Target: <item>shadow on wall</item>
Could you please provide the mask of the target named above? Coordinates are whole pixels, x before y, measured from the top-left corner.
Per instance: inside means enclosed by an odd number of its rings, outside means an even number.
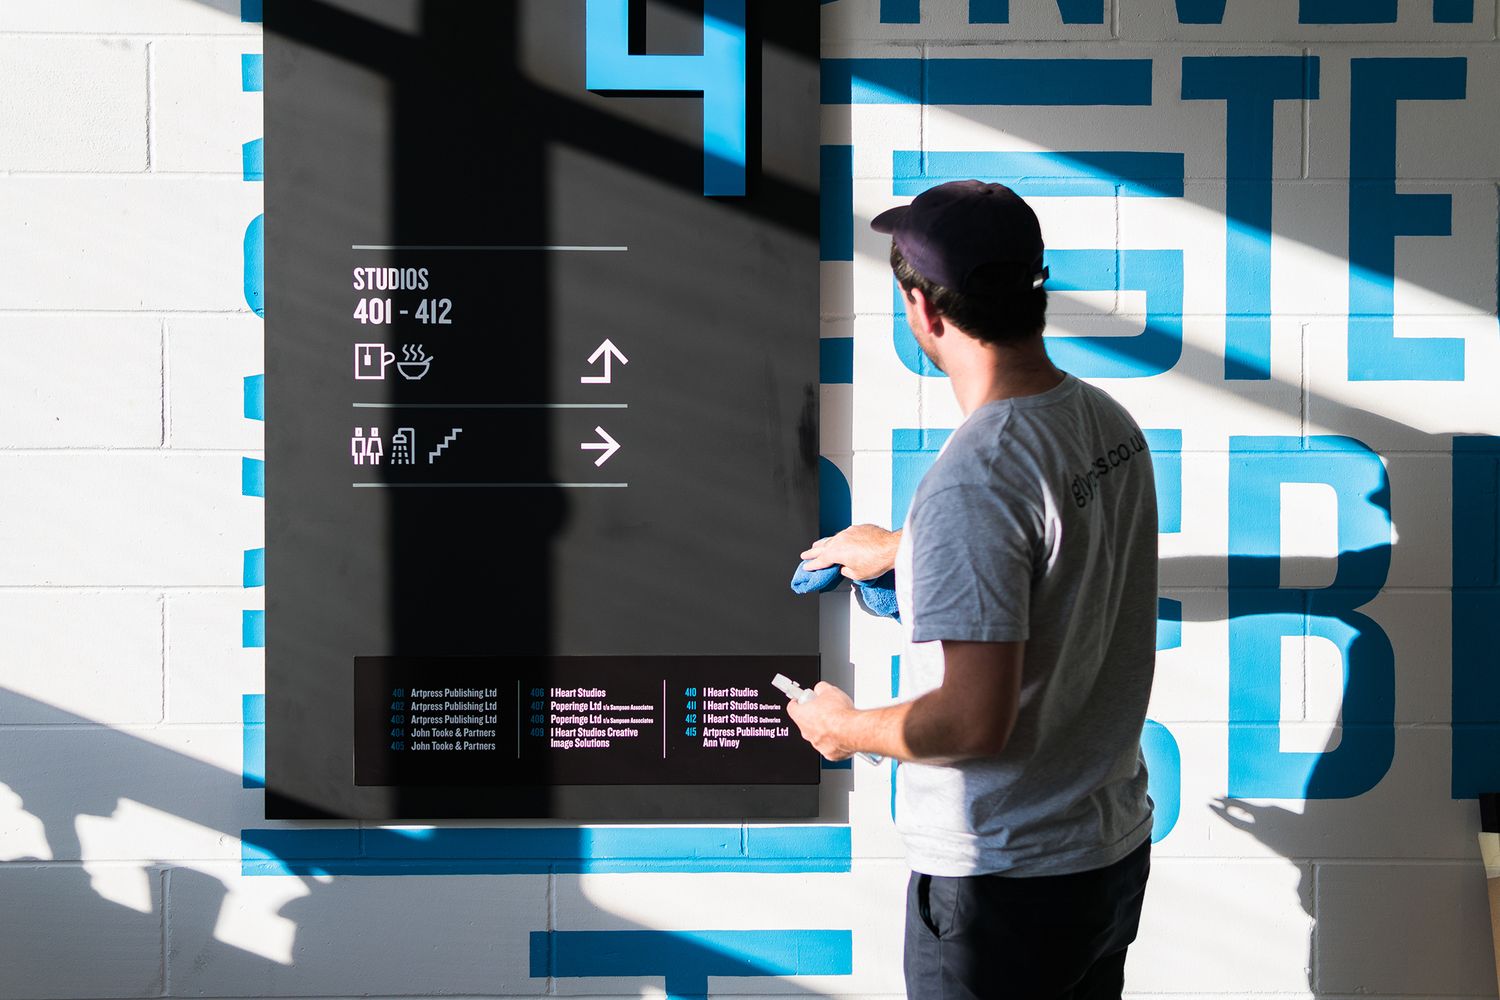
[[[1400,807],[1353,816],[1346,803],[1313,794],[1321,786],[1341,783],[1332,753],[1308,772],[1309,797],[1297,804],[1253,803],[1226,796],[1208,806],[1225,824],[1250,835],[1275,852],[1297,862],[1297,898],[1309,921],[1308,971],[1310,987],[1321,993],[1425,993],[1440,988],[1463,995],[1492,996],[1495,971],[1487,933],[1491,920],[1483,869],[1478,860],[1466,865],[1405,864],[1377,858],[1349,858],[1340,838],[1367,836],[1366,822],[1408,829],[1424,822],[1419,814],[1396,815]],[[1326,845],[1318,858],[1309,858],[1308,844],[1319,841]],[[1440,783],[1444,775],[1431,774]]]
[[[2,983],[0,993],[21,996],[42,988],[47,995],[147,995],[160,989],[160,945],[168,891],[215,897],[220,904],[204,912],[220,912],[230,889],[212,874],[149,861],[150,892],[127,905],[109,897],[122,895],[95,881],[109,872],[93,873],[85,865],[81,829],[92,819],[116,819],[128,803],[138,803],[230,839],[237,838],[244,797],[239,777],[126,732],[108,728],[5,689],[0,689],[0,716],[45,722],[42,727],[0,730],[0,782],[19,798],[19,807],[39,822],[46,849],[45,855],[6,858],[0,868],[5,904],[0,910],[8,982],[23,991],[14,994]],[[277,963],[213,939],[211,919],[204,930],[211,932],[184,958],[199,967],[236,967],[248,975],[244,982],[274,982]],[[317,913],[322,887],[304,878],[307,900],[299,904],[302,919],[341,919],[333,912]],[[132,981],[128,974],[137,968],[148,980]]]
[[[342,863],[306,855],[275,859],[247,844],[245,855],[186,866],[169,858],[147,863],[148,892],[126,885],[135,870],[104,862],[96,849],[86,855],[82,830],[95,820],[127,823],[135,803],[184,823],[152,822],[150,835],[182,855],[238,840],[243,822],[259,820],[262,795],[241,788],[241,777],[138,736],[94,723],[12,691],[0,688],[0,716],[42,723],[0,732],[0,784],[19,799],[19,808],[38,823],[45,850],[0,861],[0,958],[7,969],[0,996],[155,995],[163,989],[163,967],[173,992],[194,995],[423,992],[434,988],[473,995],[540,992],[549,968],[567,968],[567,975],[665,978],[672,996],[703,995],[709,976],[790,976],[818,961],[848,956],[847,932],[830,931],[816,939],[779,932],[662,932],[611,921],[611,931],[547,935],[529,931],[545,922],[547,876],[577,870],[598,831],[552,828],[543,832],[554,856],[534,851],[519,868],[511,855],[492,859],[495,867],[515,874],[481,876],[483,858],[470,858],[451,874],[423,852],[419,831],[408,847],[409,878],[334,878],[318,872]],[[339,838],[401,837],[402,831],[299,825],[296,832],[325,831]],[[191,848],[163,830],[190,830]],[[375,862],[383,874],[398,875],[389,859]],[[20,835],[26,824],[13,818],[6,824]]]

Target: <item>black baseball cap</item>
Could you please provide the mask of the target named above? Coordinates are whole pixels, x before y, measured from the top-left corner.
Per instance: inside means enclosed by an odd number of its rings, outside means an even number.
[[[915,271],[936,284],[967,294],[994,294],[1041,286],[1049,274],[1043,263],[1044,245],[1037,216],[1024,200],[1007,186],[972,179],[942,183],[918,195],[909,205],[889,209],[872,220],[871,228],[892,236],[902,255]],[[1023,271],[1015,286],[999,287],[974,281],[975,271],[989,264],[1013,264]]]

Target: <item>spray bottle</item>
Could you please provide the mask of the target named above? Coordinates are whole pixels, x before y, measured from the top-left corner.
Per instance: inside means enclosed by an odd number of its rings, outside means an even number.
[[[773,686],[780,690],[790,699],[800,703],[804,703],[816,697],[816,692],[804,688],[786,676],[778,673],[772,680]],[[872,764],[880,764],[885,759],[880,755],[860,751],[857,755]]]

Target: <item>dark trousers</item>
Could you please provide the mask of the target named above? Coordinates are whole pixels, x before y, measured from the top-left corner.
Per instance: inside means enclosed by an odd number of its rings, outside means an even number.
[[[1024,878],[993,875],[946,877],[912,874],[908,885],[904,964],[908,1000],[1120,1000],[1127,947],[1136,937],[1150,862],[1150,841],[1122,860],[1103,869],[1068,875]]]

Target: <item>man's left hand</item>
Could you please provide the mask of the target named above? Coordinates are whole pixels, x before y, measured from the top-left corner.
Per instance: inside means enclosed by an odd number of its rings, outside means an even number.
[[[844,744],[845,724],[857,711],[848,695],[836,686],[826,682],[819,682],[814,689],[815,697],[800,703],[795,701],[788,703],[788,715],[797,725],[803,737],[825,758],[832,761],[847,759],[858,749]]]
[[[900,530],[893,532],[872,524],[862,524],[849,527],[832,536],[818,539],[806,550],[800,554],[807,570],[812,571],[835,565],[842,565],[842,576],[852,580],[867,580],[877,578],[893,568],[901,536]]]

